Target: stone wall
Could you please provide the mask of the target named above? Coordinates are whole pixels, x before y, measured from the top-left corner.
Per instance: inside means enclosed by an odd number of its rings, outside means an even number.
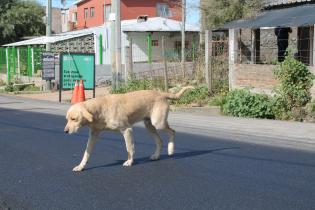
[[[89,35],[85,36],[74,38],[67,40],[58,42],[51,45],[51,51],[55,53],[65,53],[69,52],[76,53],[94,53],[94,36],[92,35]]]
[[[261,29],[260,32],[260,41],[259,52],[260,56],[257,59],[257,63],[268,64],[275,64],[277,61],[278,50],[277,43],[277,37],[275,36],[274,29]],[[251,29],[242,29],[241,31],[240,42],[239,51],[240,49],[240,63],[247,64],[249,64],[251,60],[251,40],[252,40],[251,36],[252,34]],[[289,34],[289,48],[296,49],[297,49],[297,28],[292,28],[292,33]]]

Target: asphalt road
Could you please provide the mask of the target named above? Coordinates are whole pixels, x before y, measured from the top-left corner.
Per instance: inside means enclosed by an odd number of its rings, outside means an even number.
[[[268,144],[261,143],[261,135],[247,134],[243,132],[243,136],[229,134],[226,127],[218,128],[214,134],[204,132],[205,124],[196,125],[193,129],[185,129],[180,126],[186,123],[182,120],[174,128],[179,131],[176,135],[176,151],[174,156],[169,158],[164,144],[161,160],[152,162],[148,160],[155,147],[153,140],[147,131],[139,125],[134,129],[136,150],[135,165],[129,168],[121,167],[127,155],[122,135],[114,133],[104,133],[97,144],[85,171],[78,173],[72,172],[72,168],[81,160],[86,143],[88,132],[85,128],[75,135],[64,135],[63,130],[65,123],[63,113],[67,106],[33,101],[24,101],[0,96],[0,209],[111,209],[127,210],[175,209],[218,210],[224,209],[241,210],[265,209],[286,210],[292,209],[305,210],[315,209],[315,150],[309,145],[313,144],[310,139],[295,141],[295,145],[303,145],[297,149],[278,145],[286,140],[276,135],[275,140],[270,132],[264,139]],[[172,121],[182,114],[171,115]],[[192,119],[195,115],[189,115],[188,119]],[[33,108],[27,108],[31,103]]]

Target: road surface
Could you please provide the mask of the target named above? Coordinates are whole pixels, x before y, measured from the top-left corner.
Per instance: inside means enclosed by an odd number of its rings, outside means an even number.
[[[315,209],[315,137],[313,133],[315,125],[299,123],[206,116],[200,114],[170,113],[170,123],[176,131],[176,151],[173,157],[167,157],[166,143],[164,144],[161,161],[148,161],[154,150],[154,141],[140,123],[134,128],[136,152],[135,165],[129,168],[121,167],[126,155],[123,138],[119,133],[104,133],[97,144],[85,171],[78,173],[72,172],[72,168],[80,162],[85,148],[88,130],[83,128],[77,135],[66,135],[62,132],[66,121],[64,115],[69,105],[50,102],[43,102],[15,97],[0,96],[0,209],[108,209],[112,210],[153,209],[179,209],[213,210],[230,209],[236,210],[271,209],[279,210],[300,209]]]

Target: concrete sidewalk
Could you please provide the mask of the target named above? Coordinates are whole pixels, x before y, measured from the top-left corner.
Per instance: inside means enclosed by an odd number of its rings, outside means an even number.
[[[294,149],[315,150],[315,123],[305,123],[286,121],[271,120],[255,119],[239,118],[223,116],[216,116],[205,113],[197,113],[176,111],[169,114],[169,123],[177,132],[181,132],[191,134],[201,135],[225,139],[229,139],[234,141],[245,142],[253,144],[259,144],[293,148]],[[21,101],[22,97],[3,95],[0,94],[0,108],[5,109],[15,109],[23,111],[45,113],[49,114],[65,116],[66,110],[70,107],[70,103],[61,103],[44,100],[34,100],[29,98],[25,98]],[[143,123],[139,123],[138,126],[143,126]]]

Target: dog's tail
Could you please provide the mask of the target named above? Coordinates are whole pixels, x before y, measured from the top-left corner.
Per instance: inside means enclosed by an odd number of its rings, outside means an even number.
[[[184,87],[177,93],[176,94],[172,93],[164,93],[164,95],[167,99],[176,100],[180,99],[183,94],[188,90],[190,89],[194,89],[194,87],[192,86],[188,86]]]

